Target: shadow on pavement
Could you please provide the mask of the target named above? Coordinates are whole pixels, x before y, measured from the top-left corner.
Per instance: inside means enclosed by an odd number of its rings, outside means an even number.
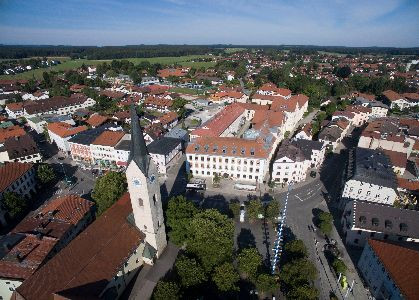
[[[245,228],[241,228],[241,230],[237,238],[238,251],[240,252],[243,249],[248,248],[252,248],[256,247],[256,243],[255,238],[250,229]]]

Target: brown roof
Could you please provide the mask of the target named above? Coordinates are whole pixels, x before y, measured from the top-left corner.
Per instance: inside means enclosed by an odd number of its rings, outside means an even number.
[[[406,153],[393,151],[389,150],[383,150],[383,151],[389,158],[393,166],[403,168],[405,168],[407,163],[407,157]]]
[[[253,111],[262,110],[268,110],[269,108],[269,106],[267,105],[261,105],[254,103],[239,103],[240,106],[247,110],[255,110]]]
[[[72,292],[74,297],[83,295],[84,299],[99,298],[99,295],[127,259],[144,239],[144,234],[128,222],[127,218],[132,212],[130,197],[127,192],[102,215],[82,232],[68,245],[17,288],[17,293],[25,299],[41,300],[46,299],[52,299],[53,294],[67,293]]]
[[[89,127],[85,126],[72,127],[70,124],[62,122],[57,122],[53,123],[49,123],[47,126],[48,130],[63,138],[64,138],[75,135],[79,133],[88,129],[88,128]]]
[[[94,140],[92,144],[96,145],[109,146],[115,146],[121,139],[124,135],[124,132],[120,131],[104,131]]]
[[[178,119],[178,114],[175,112],[172,111],[165,114],[159,118],[159,122],[164,125],[167,124],[168,124]]]
[[[219,155],[230,157],[234,156],[235,157],[262,158],[267,158],[271,150],[271,146],[269,147],[265,147],[264,142],[260,140],[248,140],[239,138],[231,137],[200,137],[197,138],[187,146],[186,153],[193,154]],[[250,155],[253,150],[254,155]],[[242,149],[245,150],[242,155]],[[222,151],[225,149],[225,153]]]
[[[284,120],[284,113],[280,111],[264,110],[257,110],[254,115],[252,122],[256,128],[260,128],[264,123],[267,123],[270,128],[273,127],[279,127],[283,124]]]
[[[104,90],[100,92],[100,95],[103,95],[107,97],[116,99],[119,98],[123,98],[125,94],[125,93],[118,91]]]
[[[392,102],[393,101],[400,100],[398,99],[403,99],[403,97],[399,94],[394,91],[390,90],[387,90],[383,92],[382,95],[386,97],[388,100]]]
[[[2,192],[9,186],[23,175],[33,167],[32,163],[9,162],[0,167],[0,192]]]
[[[419,298],[419,255],[418,251],[400,246],[396,244],[388,242],[370,239],[368,240],[369,245],[382,263],[390,276],[399,289],[405,297],[408,300]]]
[[[56,244],[58,240],[54,238],[44,237],[40,239],[34,235],[21,235],[21,239],[17,244],[13,245],[9,252],[0,260],[0,277],[16,279],[26,279],[32,275],[45,260],[50,252]]]
[[[71,106],[81,104],[85,102],[87,98],[84,94],[72,94],[71,97],[56,96],[48,99],[43,100],[31,101],[31,103],[25,106],[25,111],[29,114],[33,114],[45,112],[52,110],[55,110],[59,108]]]
[[[108,118],[99,114],[93,114],[86,122],[93,127],[96,127],[101,125],[106,122]]]
[[[11,137],[17,137],[25,135],[26,133],[23,128],[17,125],[9,127],[5,128],[0,128],[0,143],[2,143],[7,139]]]
[[[399,177],[397,177],[398,187],[399,188],[411,191],[418,191],[419,189],[419,182],[418,180],[414,181],[407,179]]]
[[[3,147],[6,152],[8,153],[9,159],[14,159],[31,155],[39,153],[38,147],[36,143],[30,135],[26,134],[21,136],[16,137],[12,137],[6,140]]]
[[[144,102],[145,107],[146,106],[150,106],[167,107],[171,107],[173,103],[173,100],[160,97],[156,97],[148,96]]]
[[[10,103],[6,105],[7,108],[12,111],[19,111],[23,109],[23,104],[25,103],[21,102],[18,102],[14,103]]]

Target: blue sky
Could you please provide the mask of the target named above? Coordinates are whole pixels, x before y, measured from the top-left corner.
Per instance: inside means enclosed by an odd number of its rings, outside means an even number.
[[[87,45],[168,44],[282,44],[362,46],[391,46],[402,47],[419,46],[419,0],[157,0],[153,1],[129,0],[0,0],[0,44],[46,44]]]

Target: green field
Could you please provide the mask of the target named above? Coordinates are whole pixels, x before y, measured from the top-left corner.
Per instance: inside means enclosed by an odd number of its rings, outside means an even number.
[[[71,60],[68,58],[59,58],[62,62],[61,64],[49,68],[45,68],[33,70],[15,75],[1,75],[0,79],[27,79],[34,78],[38,79],[42,78],[42,73],[46,71],[64,71],[73,69],[78,68],[83,64],[88,65],[97,65],[104,62],[109,62],[112,60],[89,60],[83,59]],[[176,63],[188,67],[193,67],[198,68],[203,67],[207,68],[215,65],[215,62],[197,62],[191,61],[198,58],[207,58],[212,56],[200,55],[190,55],[192,56],[169,57],[141,58],[130,58],[126,59],[136,64],[142,61],[148,61],[151,63],[159,63],[163,65],[173,64]]]
[[[171,92],[182,94],[195,95],[203,95],[203,91],[201,90],[187,88],[175,87],[170,89]]]
[[[246,48],[226,48],[225,51],[225,53],[231,54],[232,53],[239,52],[247,50]]]

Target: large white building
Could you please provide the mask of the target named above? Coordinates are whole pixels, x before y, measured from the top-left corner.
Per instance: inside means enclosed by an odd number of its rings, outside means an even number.
[[[232,178],[239,181],[256,182],[263,182],[273,150],[274,137],[271,135],[265,137],[252,140],[229,137],[208,137],[196,138],[188,145],[186,150],[187,160],[187,168],[191,173],[195,177],[213,178],[217,174],[226,178]]]
[[[384,240],[389,240],[397,242],[405,241],[419,243],[419,226],[418,228],[419,216],[418,211],[399,208],[387,205],[371,202],[354,200],[347,203],[344,209],[341,221],[342,229],[344,233],[345,241],[347,245],[358,247],[363,247],[368,239],[372,238]]]
[[[323,143],[316,141],[301,139],[299,139],[290,143],[286,143],[281,145],[274,160],[272,170],[272,180],[278,182],[286,183],[287,182],[296,182],[305,181],[307,173],[310,168],[317,168],[322,164],[325,154],[325,147]]]
[[[70,147],[68,142],[71,138],[79,133],[84,131],[88,129],[88,126],[83,126],[73,127],[67,123],[61,122],[54,122],[56,123],[51,123],[47,125],[48,134],[51,143],[55,143],[60,151],[66,154],[70,153]]]
[[[419,291],[419,273],[418,266],[419,260],[418,245],[413,246],[405,244],[403,245],[373,239],[369,239],[364,248],[357,265],[359,272],[368,286],[372,296],[376,299],[418,299]]]
[[[71,97],[66,97],[58,96],[43,100],[35,101],[25,104],[23,111],[23,115],[26,117],[31,117],[43,115],[48,114],[64,115],[73,114],[77,110],[88,107],[92,106],[96,103],[93,99],[89,98],[82,94],[72,94]]]
[[[350,150],[348,166],[344,176],[345,182],[341,197],[342,205],[345,205],[348,201],[355,200],[367,201],[372,202],[389,205],[393,205],[397,197],[397,180],[388,156],[381,151],[361,148],[356,148],[355,152]]]

